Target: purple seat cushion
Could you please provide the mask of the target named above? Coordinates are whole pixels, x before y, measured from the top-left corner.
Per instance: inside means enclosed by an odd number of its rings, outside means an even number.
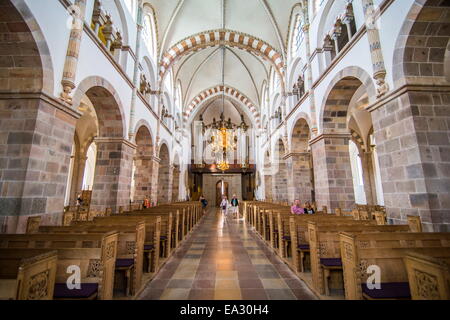
[[[54,293],[53,297],[62,299],[63,298],[88,298],[94,294],[98,291],[98,284],[96,283],[81,283],[81,288],[79,289],[73,289],[71,290],[67,288],[67,284],[65,283],[56,283],[54,289]]]
[[[310,248],[309,244],[299,244],[298,247],[298,249],[303,250],[309,250]]]
[[[144,250],[153,250],[154,248],[155,247],[151,244],[147,244],[149,245],[144,245]]]
[[[291,239],[291,237],[289,236],[283,236],[283,240],[290,241]]]
[[[167,236],[160,236],[160,240],[167,240]]]
[[[381,289],[376,289],[370,290],[365,283],[361,285],[363,293],[370,297],[374,299],[411,299],[410,287],[408,282],[396,282],[394,283],[381,283]]]
[[[341,267],[342,265],[342,260],[339,258],[321,258],[320,261],[321,264],[327,267]]]
[[[130,267],[134,265],[134,259],[116,259],[115,267],[118,268]]]

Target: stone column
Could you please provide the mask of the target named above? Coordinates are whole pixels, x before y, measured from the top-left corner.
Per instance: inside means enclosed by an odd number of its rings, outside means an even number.
[[[74,165],[73,176],[71,185],[70,204],[76,203],[75,202],[77,198],[77,193],[81,190],[83,181],[87,158],[85,154],[76,156]]]
[[[342,32],[342,25],[340,20],[338,20],[335,24],[332,36],[333,41],[334,41],[335,50],[336,54],[338,54],[341,48],[339,48],[339,37],[341,36]]]
[[[326,67],[330,65],[333,59],[334,58],[332,54],[333,50],[333,41],[329,35],[327,35],[324,40],[324,44],[323,48],[324,56],[325,61],[324,62]]]
[[[312,202],[312,197],[311,193],[312,189],[311,178],[311,170],[310,165],[311,155],[308,151],[304,153],[292,153],[288,154],[286,160],[288,164],[288,198],[289,202],[293,202],[296,199],[300,199],[302,203],[307,202],[305,201]]]
[[[323,134],[310,141],[312,150],[316,201],[319,208],[325,205],[333,211],[337,208],[345,210],[353,208],[355,204],[349,149],[350,134]]]
[[[6,227],[3,231],[10,233],[20,233],[25,231],[27,216],[32,215],[42,215],[42,224],[53,225],[60,223],[63,210],[76,120],[82,115],[60,101],[42,94],[14,94],[14,97],[3,97],[0,101],[0,213],[6,221]]]
[[[305,41],[306,54],[307,68],[307,78],[309,93],[309,103],[311,115],[311,131],[314,136],[316,135],[318,130],[317,125],[316,115],[315,98],[315,92],[313,88],[313,80],[311,62],[311,48],[310,41],[309,26],[310,28],[307,10],[307,5],[306,7],[304,16],[307,23],[304,24],[303,29]],[[301,88],[298,89],[301,90]]]
[[[133,158],[136,147],[137,146],[124,139],[120,138],[95,138],[95,142],[97,146],[97,151],[96,168],[94,182],[91,208],[95,210],[103,210],[108,207],[112,208],[113,212],[117,212],[119,206],[129,206]]]
[[[376,191],[374,176],[373,160],[373,155],[372,150],[368,152],[362,152],[360,155],[362,167],[364,187],[366,199],[368,205],[373,205],[377,204]]]
[[[61,82],[63,89],[60,95],[61,99],[70,104],[72,103],[71,93],[75,86],[75,80],[78,62],[79,51],[82,38],[86,6],[86,0],[76,0],[74,5],[69,8],[74,8],[72,28],[70,34],[66,57],[63,72],[63,76]]]
[[[132,95],[130,107],[130,113],[129,138],[131,141],[135,134],[135,108],[136,104],[137,92],[139,85],[139,80],[140,78],[139,73],[139,69],[141,50],[140,50],[142,38],[143,23],[142,22],[142,0],[139,0],[138,5],[137,25],[136,44],[136,60],[134,65],[133,78],[133,84],[134,86],[132,91]],[[146,91],[142,94],[146,95]]]
[[[388,84],[385,82],[386,72],[379,34],[379,31],[376,25],[375,9],[374,7],[373,0],[362,0],[362,4],[364,12],[366,22],[367,36],[368,37],[374,74],[373,73],[373,78],[376,80],[378,97],[380,97],[387,93],[389,90]]]

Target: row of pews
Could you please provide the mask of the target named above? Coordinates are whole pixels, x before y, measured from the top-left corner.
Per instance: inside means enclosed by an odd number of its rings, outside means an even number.
[[[450,233],[441,233],[423,232],[420,217],[408,216],[408,223],[404,225],[388,225],[384,208],[373,206],[362,206],[347,212],[337,208],[333,214],[329,213],[326,207],[312,215],[291,215],[290,207],[285,204],[255,201],[246,201],[243,206],[243,214],[245,221],[253,227],[256,232],[321,299],[343,298],[351,300],[404,299],[450,299]]]
[[[202,217],[203,211],[199,202],[178,202],[145,209],[139,207],[113,214],[110,209],[96,215],[79,216],[69,212],[65,213],[63,226],[40,226],[40,217],[29,217],[26,234],[0,234],[0,299],[26,300],[75,299],[93,300],[131,299],[137,296],[144,286],[155,274],[189,234]]]

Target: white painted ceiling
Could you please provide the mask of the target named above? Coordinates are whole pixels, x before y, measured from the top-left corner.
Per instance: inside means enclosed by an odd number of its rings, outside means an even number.
[[[158,32],[158,38],[159,58],[171,47],[180,41],[198,33],[223,28],[248,34],[256,38],[261,39],[269,44],[285,57],[285,48],[287,40],[290,17],[293,6],[299,1],[292,0],[145,0],[154,8]],[[184,56],[173,65],[174,83],[181,82],[182,91],[183,107],[189,105],[193,98],[206,89],[222,84],[221,51],[218,47],[204,49]],[[258,108],[261,102],[262,88],[263,81],[269,82],[270,63],[246,51],[235,48],[226,47],[225,54],[225,84],[237,89],[251,100]]]

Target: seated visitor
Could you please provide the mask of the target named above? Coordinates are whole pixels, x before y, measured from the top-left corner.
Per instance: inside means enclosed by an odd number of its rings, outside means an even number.
[[[294,204],[291,208],[291,213],[297,215],[304,214],[304,208],[302,208],[300,204],[300,200],[296,200],[295,199]]]
[[[314,209],[309,202],[305,202],[304,213],[307,214],[313,214],[315,213]]]

